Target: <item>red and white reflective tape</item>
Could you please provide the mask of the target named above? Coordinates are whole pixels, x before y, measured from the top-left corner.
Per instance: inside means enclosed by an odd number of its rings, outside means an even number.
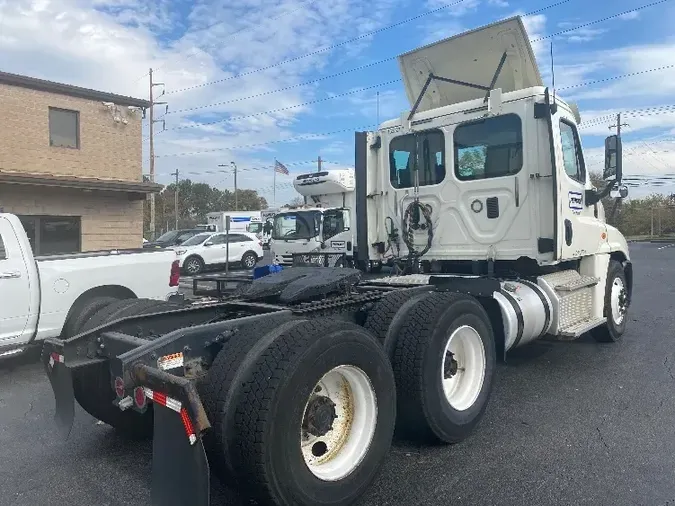
[[[179,400],[170,397],[163,393],[155,391],[144,386],[144,391],[147,398],[158,404],[173,410],[180,414],[185,430],[191,445],[195,444],[197,440],[193,425],[187,411]]]
[[[63,355],[61,355],[56,352],[52,352],[50,355],[49,362],[50,367],[54,368],[53,367],[55,363],[65,363],[65,359]]]

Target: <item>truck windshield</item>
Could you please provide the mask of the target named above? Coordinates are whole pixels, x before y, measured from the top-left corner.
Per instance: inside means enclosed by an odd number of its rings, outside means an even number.
[[[308,239],[315,237],[319,234],[320,227],[321,211],[295,211],[279,214],[275,216],[272,234],[273,239],[281,240]]]
[[[262,223],[256,222],[258,223],[250,223],[247,228],[249,233],[251,233],[256,234],[261,232],[262,230]]]

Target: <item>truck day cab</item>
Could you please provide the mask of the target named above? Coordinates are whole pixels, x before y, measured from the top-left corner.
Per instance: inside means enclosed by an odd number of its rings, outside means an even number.
[[[29,346],[47,338],[74,335],[82,322],[103,306],[122,299],[141,298],[163,301],[175,298],[178,290],[179,274],[175,251],[168,250],[125,250],[33,257],[28,238],[18,218],[10,214],[0,214],[0,358],[19,354]]]
[[[95,314],[88,329],[68,340],[47,339],[42,359],[56,397],[56,420],[65,435],[71,433],[75,400],[94,416],[123,432],[153,434],[152,504],[158,506],[209,505],[210,464],[217,474],[265,506],[345,506],[357,500],[374,478],[388,454],[394,431],[422,442],[457,443],[469,437],[485,413],[494,384],[497,359],[514,348],[543,337],[570,341],[588,332],[601,343],[619,342],[626,329],[633,275],[626,239],[605,221],[601,198],[621,182],[621,142],[616,135],[606,139],[606,188],[598,192],[590,184],[577,129],[578,111],[544,87],[521,19],[516,17],[447,39],[398,57],[412,111],[372,132],[355,133],[355,217],[358,240],[357,263],[390,258],[410,274],[365,280],[356,269],[309,267],[286,269],[241,286],[236,296],[214,304],[149,315],[135,314],[132,306],[123,314]]]
[[[296,191],[308,201],[307,205],[277,213],[274,218],[270,247],[276,262],[282,265],[292,265],[293,255],[314,253],[346,255],[348,263],[352,262],[356,246],[355,241],[355,233],[351,217],[355,207],[354,179],[354,169],[342,169],[302,174],[297,176],[293,183]]]

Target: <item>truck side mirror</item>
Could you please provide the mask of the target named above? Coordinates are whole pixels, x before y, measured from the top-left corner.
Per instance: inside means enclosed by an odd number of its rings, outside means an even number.
[[[605,167],[603,173],[603,179],[614,181],[616,185],[619,185],[622,179],[622,143],[621,138],[617,135],[611,135],[605,139]]]

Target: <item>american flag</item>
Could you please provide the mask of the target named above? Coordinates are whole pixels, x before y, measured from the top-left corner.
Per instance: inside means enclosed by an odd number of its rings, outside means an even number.
[[[285,175],[289,175],[289,172],[286,166],[280,162],[276,160],[275,161],[274,171]]]

